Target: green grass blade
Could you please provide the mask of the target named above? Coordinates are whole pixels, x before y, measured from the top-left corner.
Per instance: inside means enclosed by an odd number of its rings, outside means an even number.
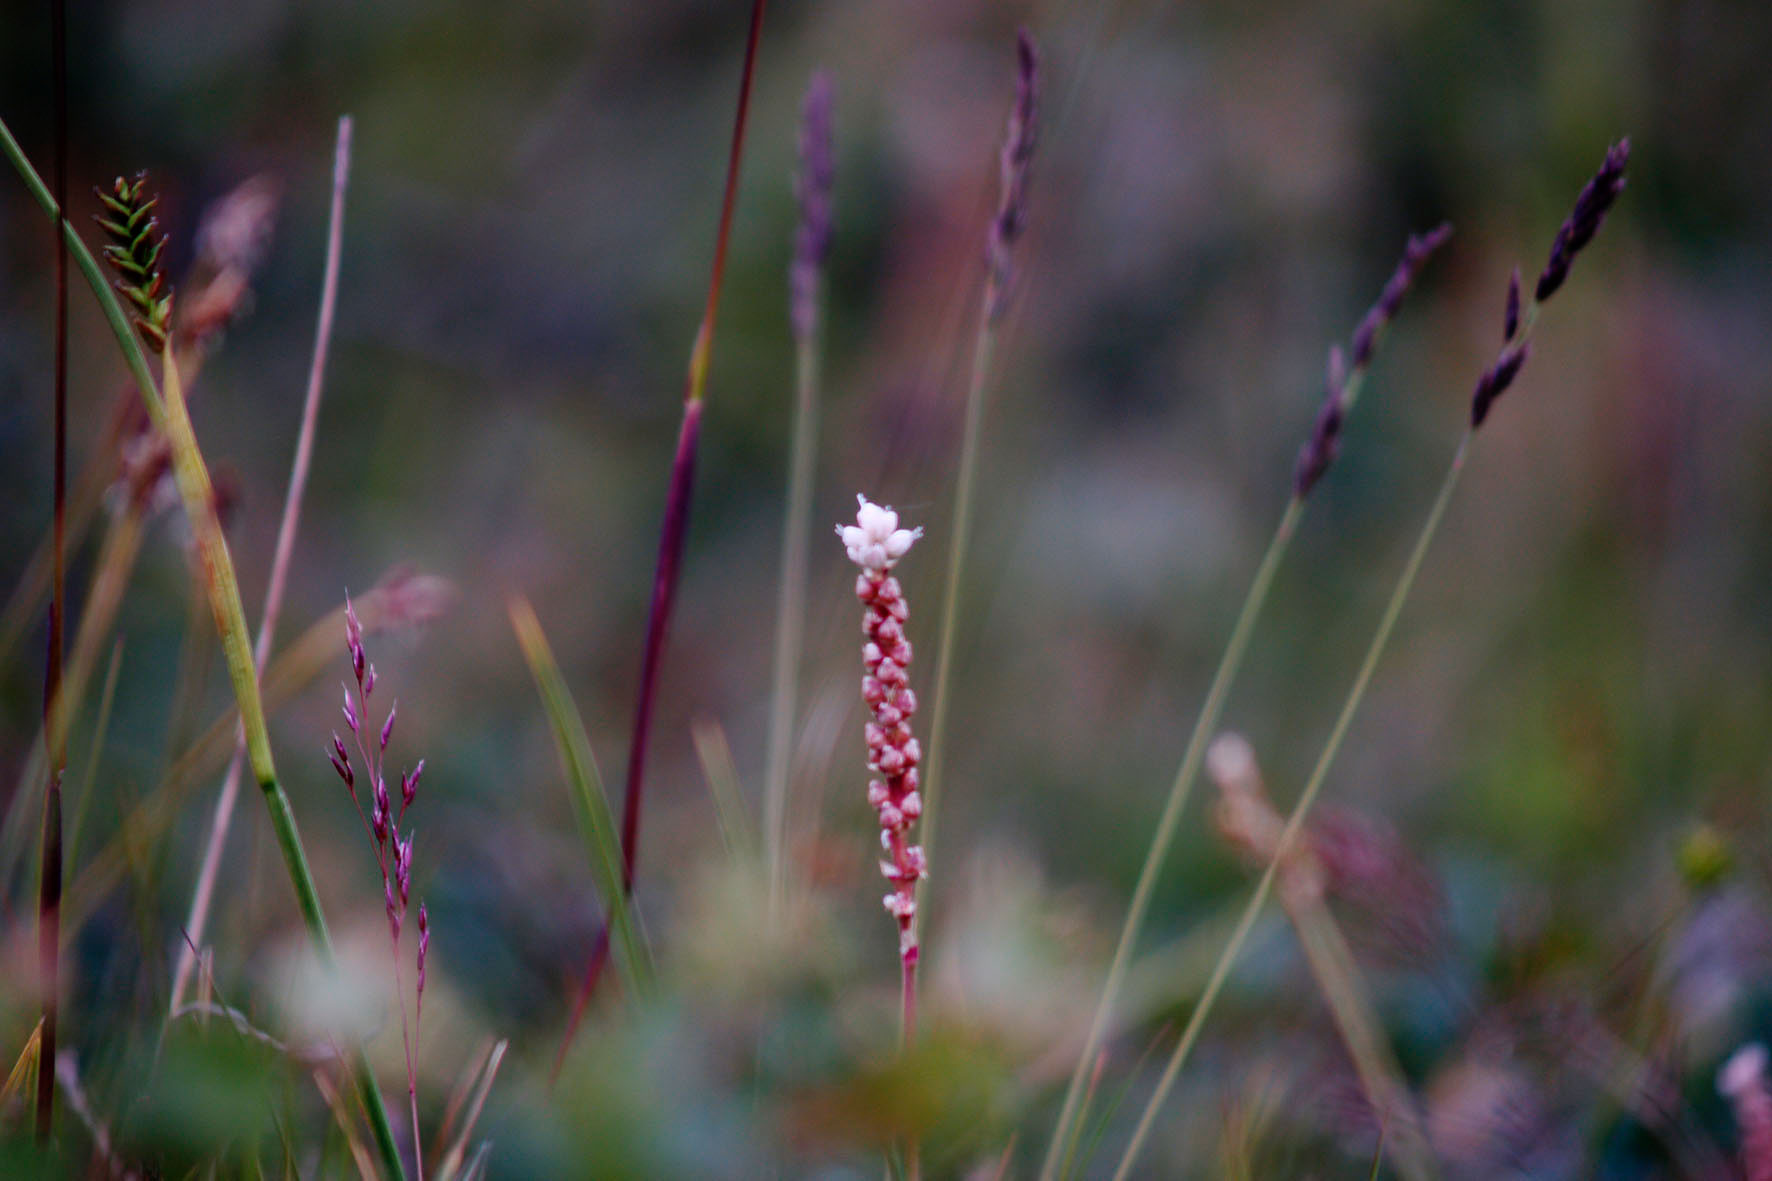
[[[609,908],[618,966],[631,993],[644,996],[650,975],[650,956],[622,886],[622,862],[614,816],[580,715],[532,607],[522,597],[513,597],[508,605],[511,622],[550,721],[570,791],[570,798],[586,845],[595,885]]]

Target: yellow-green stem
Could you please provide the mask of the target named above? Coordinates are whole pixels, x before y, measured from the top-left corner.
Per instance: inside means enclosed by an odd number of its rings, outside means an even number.
[[[249,763],[263,791],[312,945],[324,965],[332,968],[334,959],[318,896],[288,801],[277,780],[235,573],[216,512],[211,482],[184,405],[176,364],[169,347],[162,357],[167,399],[163,402],[144,352],[119,301],[93,255],[70,225],[63,221],[68,248],[93,291],[119,343],[154,425],[165,435],[172,453],[175,479],[208,576],[209,595],[246,735]],[[383,1100],[365,1054],[359,1047],[352,1066],[387,1175],[398,1180],[405,1177]],[[58,219],[60,210],[8,128],[0,120],[0,153],[6,155],[48,216]]]
[[[1390,598],[1340,712],[1306,784],[1288,818],[1273,859],[1269,861],[1234,930],[1143,1113],[1115,1175],[1116,1181],[1128,1177],[1170,1088],[1198,1038],[1201,1029],[1273,887],[1277,869],[1295,841],[1337,755],[1397,621],[1458,482],[1472,436],[1468,429],[1461,439],[1436,498]]]

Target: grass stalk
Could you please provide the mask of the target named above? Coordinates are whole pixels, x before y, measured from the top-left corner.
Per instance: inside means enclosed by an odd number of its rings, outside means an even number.
[[[170,342],[162,355],[167,395],[163,401],[144,352],[113,290],[90,250],[60,215],[60,207],[31,166],[7,126],[0,121],[0,153],[6,155],[48,216],[61,221],[64,241],[98,299],[156,427],[164,433],[172,452],[175,479],[203,559],[212,607],[245,732],[249,765],[261,787],[313,949],[323,964],[332,968],[335,960],[316,889],[289,802],[277,778],[232,559],[216,513],[212,484],[187,413]],[[398,1179],[405,1176],[382,1097],[363,1049],[357,1048],[352,1069],[388,1176]]]
[[[1114,1177],[1119,1181],[1128,1177],[1168,1092],[1198,1038],[1201,1029],[1273,887],[1277,871],[1295,841],[1335,759],[1391,635],[1461,475],[1472,435],[1468,429],[1460,440],[1437,495],[1396,584],[1332,730],[1280,836],[1275,856],[1269,861],[1206,985],[1137,1125]]]
[[[672,463],[648,617],[624,795],[622,827],[622,900],[608,900],[608,907],[626,906],[634,885],[644,784],[644,770],[660,673],[688,530],[699,430],[726,263],[766,0],[753,0],[706,303],[690,355],[678,445]],[[608,921],[590,955],[568,1027],[562,1037],[558,1060],[563,1060],[608,958]]]
[[[779,913],[785,881],[786,816],[791,774],[791,745],[797,707],[799,663],[803,645],[810,522],[816,441],[820,368],[819,344],[816,336],[796,341],[796,397],[779,584],[770,725],[766,761],[764,805],[764,841],[772,913]]]
[[[263,677],[282,605],[310,466],[325,372],[334,325],[342,248],[345,191],[349,173],[352,125],[350,116],[340,118],[336,138],[329,225],[321,297],[313,352],[294,458],[280,523],[253,660],[255,678]],[[245,734],[242,730],[215,806],[178,957],[168,1011],[180,1008],[195,962],[195,949],[202,946],[211,902],[237,798],[245,749]]]
[[[53,1126],[60,981],[60,918],[63,860],[62,780],[67,760],[65,733],[55,733],[55,720],[61,706],[65,612],[68,312],[67,251],[64,233],[56,233],[53,382],[52,567],[49,636],[43,703],[43,724],[48,745],[49,772],[44,801],[38,908],[38,940],[42,1017],[35,1131],[39,1143],[48,1142]],[[51,0],[52,86],[54,93],[54,180],[58,231],[66,230],[67,140],[66,0]]]
[[[1148,907],[1206,749],[1247,650],[1250,639],[1303,513],[1305,500],[1295,495],[1289,500],[1258,567],[1213,676],[1157,825],[1135,888],[1102,992],[1064,1101],[1041,1174],[1042,1179],[1057,1177],[1073,1151],[1076,1136],[1085,1121],[1082,1098],[1091,1065],[1105,1040]]]
[[[74,813],[67,839],[65,857],[67,866],[77,865],[79,841],[93,796],[102,754],[106,742],[123,653],[123,641],[120,636],[114,644],[100,696],[97,716],[90,740],[91,744],[86,769],[79,793],[74,805]]]
[[[998,301],[994,284],[988,285],[979,327],[974,343],[958,469],[954,514],[951,522],[931,710],[930,739],[922,767],[921,792],[924,800],[919,839],[927,860],[931,855],[944,778],[952,663],[960,610],[964,563],[969,547],[986,386],[996,349],[996,317],[989,311]]]
[[[1398,266],[1352,335],[1353,365],[1345,374],[1339,346],[1330,350],[1327,395],[1312,432],[1300,453],[1292,494],[1259,565],[1212,678],[1150,843],[1082,1051],[1073,1071],[1040,1175],[1046,1181],[1067,1173],[1087,1114],[1086,1076],[1107,1035],[1149,903],[1204,756],[1281,563],[1295,533],[1311,490],[1335,459],[1346,418],[1355,407],[1367,381],[1375,352],[1421,266],[1451,235],[1450,225],[1442,225],[1423,237],[1411,236]]]

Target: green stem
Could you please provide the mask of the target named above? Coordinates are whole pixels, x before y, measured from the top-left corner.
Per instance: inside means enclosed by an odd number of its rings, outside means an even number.
[[[74,259],[90,285],[117,339],[155,427],[165,435],[172,453],[175,479],[204,563],[212,608],[240,712],[251,768],[262,789],[314,951],[328,971],[336,964],[317,893],[286,794],[277,779],[234,568],[216,511],[210,478],[189,419],[170,345],[162,358],[167,397],[162,401],[143,350],[108,280],[82,239],[64,222],[64,235]],[[404,1172],[383,1101],[366,1056],[359,1046],[353,1064],[361,1097],[389,1177],[402,1180]],[[58,218],[60,210],[7,127],[0,120],[0,147],[50,218]]]
[[[1433,505],[1398,580],[1340,712],[1306,784],[1290,814],[1275,851],[1244,910],[1135,1129],[1115,1176],[1120,1181],[1129,1176],[1134,1162],[1175,1079],[1198,1038],[1201,1029],[1273,887],[1277,869],[1298,835],[1335,759],[1399,617],[1461,475],[1472,435],[1468,429],[1461,439]]]
[[[784,540],[779,583],[773,687],[765,781],[765,850],[772,913],[779,913],[785,877],[786,809],[791,771],[791,746],[797,702],[798,671],[804,631],[804,608],[818,407],[819,349],[816,332],[796,342],[796,406],[790,455],[790,470],[784,522]]]
[[[974,349],[959,464],[954,515],[952,520],[932,704],[930,740],[921,770],[922,809],[919,838],[927,862],[932,852],[944,762],[953,652],[956,637],[965,559],[971,526],[985,387],[995,349],[996,328],[988,310],[996,299],[993,290],[987,289]]]
[[[1082,1128],[1082,1098],[1087,1077],[1106,1033],[1147,910],[1209,740],[1214,733],[1228,693],[1238,673],[1256,623],[1266,603],[1274,579],[1303,515],[1304,499],[1291,497],[1270,541],[1242,605],[1200,711],[1158,823],[1135,889],[1094,1017],[1067,1091],[1040,1176],[1045,1181],[1058,1176],[1061,1168],[1068,1169],[1076,1138],[1073,1128]]]

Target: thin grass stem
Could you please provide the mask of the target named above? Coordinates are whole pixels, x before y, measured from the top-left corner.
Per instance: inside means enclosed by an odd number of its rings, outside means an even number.
[[[255,677],[263,677],[281,610],[309,472],[335,316],[341,262],[345,194],[350,165],[352,121],[348,114],[338,121],[326,255],[315,340],[297,443],[281,519],[254,654]],[[168,1011],[176,1010],[182,1002],[195,962],[195,948],[202,946],[211,902],[237,798],[245,749],[245,736],[242,730],[215,806],[180,949]]]
[[[40,1144],[48,1141],[53,1126],[61,961],[60,930],[63,860],[62,780],[67,761],[66,736],[54,727],[61,702],[64,652],[67,482],[68,320],[67,248],[64,232],[56,233],[53,380],[52,569],[48,651],[44,678],[43,724],[48,744],[49,772],[44,801],[38,908],[38,939],[42,1018],[35,1132]],[[52,87],[54,92],[54,178],[58,231],[66,230],[68,116],[67,100],[66,0],[51,0]]]
[[[1169,1091],[1198,1038],[1199,1033],[1273,887],[1278,868],[1298,835],[1335,759],[1396,624],[1461,475],[1472,435],[1468,429],[1461,439],[1437,495],[1390,598],[1332,730],[1280,836],[1275,856],[1269,861],[1201,995],[1128,1144],[1115,1175],[1116,1181],[1128,1177]]]
[[[921,786],[923,806],[919,839],[926,858],[930,857],[943,784],[952,664],[959,619],[964,563],[969,546],[986,385],[996,347],[996,319],[988,312],[996,297],[987,291],[973,353],[959,463],[954,514],[949,533],[949,546],[932,698],[930,740],[923,764]]]
[[[1278,571],[1302,517],[1305,501],[1296,495],[1289,500],[1254,576],[1212,679],[1159,820],[1135,889],[1094,1017],[1067,1091],[1041,1173],[1043,1181],[1059,1176],[1060,1163],[1070,1156],[1076,1133],[1084,1121],[1082,1095],[1092,1061],[1106,1037],[1142,924],[1208,743],[1238,672]]]
[[[810,520],[816,444],[820,361],[817,333],[796,343],[796,397],[780,576],[769,739],[766,760],[764,811],[764,840],[772,914],[779,914],[785,882],[786,817],[791,775],[791,745],[797,706],[800,657],[803,645]]]

